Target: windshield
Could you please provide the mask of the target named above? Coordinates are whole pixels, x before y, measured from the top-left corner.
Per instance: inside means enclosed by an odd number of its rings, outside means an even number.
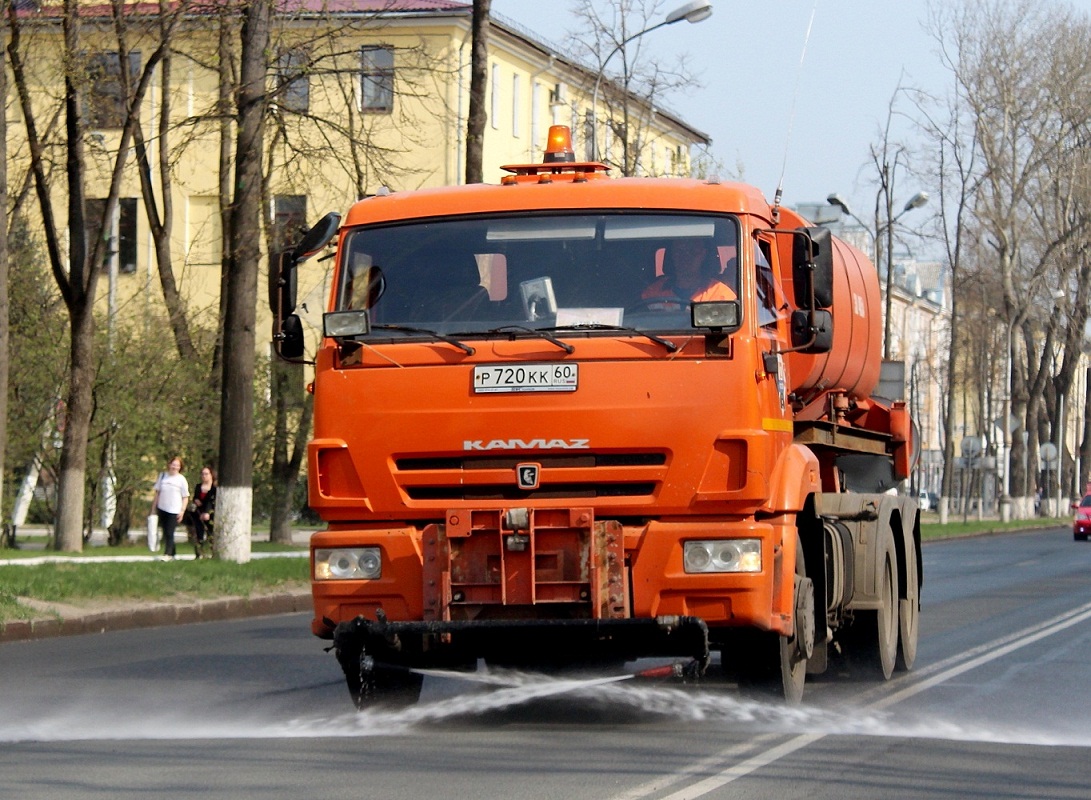
[[[336,310],[369,308],[373,338],[411,334],[410,327],[448,334],[527,329],[629,327],[644,331],[690,330],[689,305],[692,301],[735,300],[739,284],[737,259],[738,222],[730,216],[596,213],[434,220],[356,229],[347,235]]]

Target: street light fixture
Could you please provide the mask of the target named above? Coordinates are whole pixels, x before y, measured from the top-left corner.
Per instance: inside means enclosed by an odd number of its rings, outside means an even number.
[[[690,0],[669,13],[663,20],[626,38],[615,46],[603,61],[597,73],[592,96],[591,115],[592,161],[599,161],[597,142],[597,108],[599,91],[606,67],[611,59],[629,43],[654,30],[684,20],[691,23],[698,23],[710,17],[713,10],[711,0]]]
[[[925,192],[916,192],[905,205],[901,212],[888,221],[886,228],[887,243],[886,254],[887,265],[883,353],[884,359],[890,359],[890,334],[892,310],[893,268],[893,234],[894,224],[905,214],[926,204],[930,196]]]
[[[884,225],[879,225],[877,219],[874,233],[865,222],[851,212],[847,203],[838,193],[832,193],[827,198],[827,202],[841,209],[843,213],[857,221],[872,239],[875,265],[878,270],[880,258],[879,240],[882,233],[886,231],[886,277],[883,344],[883,359],[890,358],[890,334],[892,303],[893,267],[893,231],[895,223],[907,213],[928,203],[929,197],[927,192],[920,191],[913,195],[906,203],[902,211],[892,217]]]

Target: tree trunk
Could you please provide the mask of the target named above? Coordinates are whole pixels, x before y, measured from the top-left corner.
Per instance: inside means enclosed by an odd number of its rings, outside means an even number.
[[[128,534],[131,526],[134,495],[132,487],[119,491],[116,495],[116,504],[113,519],[108,528],[108,544],[113,547],[126,545],[128,541]]]
[[[228,279],[223,358],[223,393],[219,444],[221,457],[220,486],[217,499],[216,552],[220,558],[241,563],[249,562],[252,519],[253,425],[255,334],[258,265],[260,257],[261,204],[265,98],[266,58],[270,40],[271,0],[257,0],[247,5],[242,29],[235,190],[231,221],[231,259]]]
[[[232,199],[231,194],[232,138],[232,117],[231,113],[234,89],[234,79],[232,67],[234,62],[232,46],[234,32],[230,15],[222,12],[219,24],[218,53],[219,84],[218,89],[219,93],[217,109],[220,122],[219,134],[218,187],[219,209],[221,224],[221,238],[223,245],[221,256],[221,273],[217,335],[210,375],[210,390],[220,395],[223,369],[223,333],[227,316],[228,288],[230,276]]]
[[[64,414],[63,445],[60,462],[57,495],[57,514],[53,548],[68,552],[80,552],[83,544],[84,508],[88,434],[93,408],[93,387],[95,368],[93,348],[94,319],[90,304],[70,310],[71,322],[70,367],[69,388]]]
[[[10,314],[8,285],[9,275],[8,242],[8,186],[7,157],[0,160],[0,196],[3,200],[3,215],[0,219],[0,509],[3,509],[3,496],[7,442],[7,421],[10,351]],[[0,14],[0,83],[0,107],[7,109],[7,63],[6,52],[2,46],[7,41],[6,14]],[[7,153],[7,137],[6,114],[0,114],[0,153]],[[0,537],[0,548],[5,542]]]
[[[470,184],[483,182],[483,142],[487,119],[486,100],[488,48],[487,41],[491,0],[473,0],[471,56],[471,74],[467,128],[466,151],[466,183]]]

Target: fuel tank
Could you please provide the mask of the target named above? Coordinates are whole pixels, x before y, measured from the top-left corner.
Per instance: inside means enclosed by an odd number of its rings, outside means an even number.
[[[833,346],[829,352],[818,354],[792,353],[788,355],[789,389],[809,405],[827,391],[843,392],[856,400],[869,398],[878,383],[882,356],[882,313],[878,273],[865,254],[845,241],[831,237],[833,256],[833,304],[830,310],[833,318]]]

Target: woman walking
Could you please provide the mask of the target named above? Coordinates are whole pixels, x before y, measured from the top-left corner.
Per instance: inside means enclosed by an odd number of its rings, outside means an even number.
[[[213,527],[217,487],[215,472],[209,465],[202,469],[200,483],[195,489],[191,506],[191,519],[194,531],[196,559],[211,558],[214,552]]]
[[[190,494],[187,480],[181,473],[183,463],[181,457],[173,457],[169,463],[166,472],[160,474],[154,486],[154,494],[152,504],[152,513],[158,516],[159,526],[163,534],[164,554],[169,559],[174,559],[175,553],[174,533],[177,525],[184,516]]]

